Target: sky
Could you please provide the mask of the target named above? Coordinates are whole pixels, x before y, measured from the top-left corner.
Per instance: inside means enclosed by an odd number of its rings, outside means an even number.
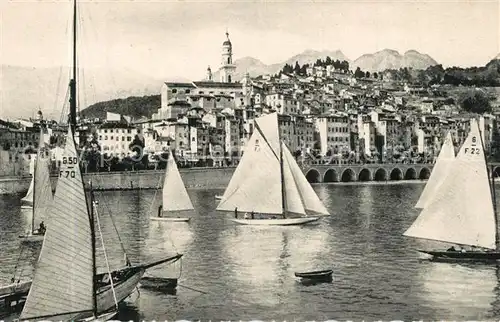
[[[482,66],[500,53],[500,1],[269,1],[237,1],[99,0],[80,0],[78,5],[79,21],[79,64],[84,67],[106,67],[127,68],[157,78],[176,78],[199,79],[204,77],[208,64],[214,70],[220,66],[221,47],[227,27],[233,45],[234,59],[251,56],[267,64],[280,62],[307,49],[322,50],[340,50],[352,60],[363,54],[375,52],[387,48],[394,49],[402,53],[411,49],[428,54],[444,66]],[[70,63],[70,52],[72,4],[69,0],[0,0],[0,60],[2,64],[36,67],[57,66]]]

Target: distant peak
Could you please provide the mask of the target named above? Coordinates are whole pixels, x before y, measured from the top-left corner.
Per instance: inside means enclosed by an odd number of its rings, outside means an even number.
[[[421,55],[421,53],[416,50],[412,49],[407,51],[406,50],[405,55],[410,54],[414,54]]]
[[[388,53],[396,55],[400,55],[399,52],[393,49],[386,48],[381,51],[380,52],[384,53]]]

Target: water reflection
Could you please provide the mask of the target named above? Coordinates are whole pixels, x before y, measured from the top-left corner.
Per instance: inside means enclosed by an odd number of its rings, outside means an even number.
[[[294,281],[294,271],[300,271],[315,270],[326,265],[331,266],[330,262],[323,260],[330,251],[329,234],[320,228],[292,227],[268,227],[246,226],[236,226],[230,231],[225,232],[222,240],[224,253],[228,256],[233,278],[237,280],[239,286],[240,300],[263,305],[273,305],[281,303],[281,296]],[[265,298],[261,297],[262,291],[269,295]]]
[[[418,295],[423,306],[428,306],[438,310],[442,316],[459,319],[472,316],[479,320],[488,318],[488,311],[490,311],[492,303],[496,302],[498,282],[497,273],[498,267],[486,265],[478,265],[472,264],[468,265],[445,263],[423,262],[418,268],[422,286],[422,291],[414,293]]]

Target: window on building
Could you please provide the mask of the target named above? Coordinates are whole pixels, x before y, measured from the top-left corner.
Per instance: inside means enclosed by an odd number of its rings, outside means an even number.
[[[127,141],[131,141],[131,137],[129,136],[127,136]]]
[[[187,88],[185,91],[186,94],[189,94],[190,92],[189,88],[188,90]]]
[[[129,129],[128,128],[127,133],[131,133],[131,129]]]
[[[112,136],[110,136],[110,140],[113,140],[115,138]]]
[[[172,89],[172,93],[174,94],[177,93],[177,89]]]

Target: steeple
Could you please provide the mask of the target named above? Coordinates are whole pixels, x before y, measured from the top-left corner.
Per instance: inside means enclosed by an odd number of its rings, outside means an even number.
[[[225,82],[230,83],[233,81],[232,79],[234,72],[236,68],[233,64],[232,55],[232,44],[229,38],[229,34],[226,28],[226,39],[223,43],[222,47],[221,78],[221,82]]]
[[[212,76],[212,72],[210,66],[208,66],[207,71],[207,80],[209,81],[213,81]]]

